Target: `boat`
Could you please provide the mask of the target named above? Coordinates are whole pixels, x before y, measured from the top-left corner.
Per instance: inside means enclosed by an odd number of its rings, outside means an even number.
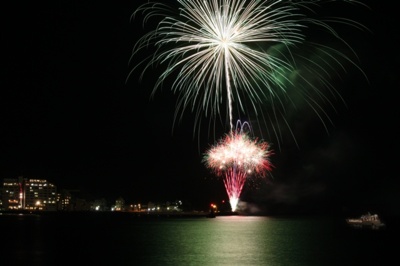
[[[382,222],[380,218],[377,214],[372,214],[369,212],[366,214],[362,215],[358,218],[347,218],[346,220],[347,224],[352,226],[361,228],[362,227],[370,228],[374,229],[378,229],[385,226],[385,223]]]

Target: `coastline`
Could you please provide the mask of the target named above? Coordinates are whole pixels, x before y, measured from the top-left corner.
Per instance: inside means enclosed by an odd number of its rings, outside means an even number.
[[[116,216],[127,216],[141,218],[213,218],[217,216],[221,216],[238,215],[238,213],[233,212],[215,213],[215,215],[210,215],[210,212],[201,211],[179,212],[139,212],[117,211],[38,211],[16,210],[4,210],[0,212],[0,216],[10,216],[8,215],[17,216],[107,216],[111,215]]]

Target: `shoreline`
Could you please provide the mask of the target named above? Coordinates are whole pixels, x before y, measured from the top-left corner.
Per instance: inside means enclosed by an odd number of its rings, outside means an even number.
[[[224,216],[239,215],[238,213],[234,212],[215,213],[215,215],[210,215],[210,212],[201,211],[179,212],[141,212],[119,211],[39,211],[17,210],[4,210],[0,212],[0,217],[3,216],[14,215],[12,216],[19,215],[24,216],[28,215],[35,216],[40,216],[57,215],[61,216],[66,215],[71,216],[78,215],[96,215],[103,216],[107,215],[124,216],[128,216],[142,218],[213,218],[217,216]]]

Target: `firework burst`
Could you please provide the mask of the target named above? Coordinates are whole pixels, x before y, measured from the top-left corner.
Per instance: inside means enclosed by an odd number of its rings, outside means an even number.
[[[272,125],[266,127],[269,135],[274,135],[279,142],[282,137],[279,129],[273,125],[282,119],[294,137],[286,118],[288,104],[296,105],[296,99],[301,98],[320,117],[324,126],[329,117],[315,97],[333,106],[324,90],[328,90],[328,95],[339,95],[330,82],[331,75],[344,65],[343,60],[357,66],[345,53],[331,47],[308,41],[306,32],[315,28],[329,34],[330,44],[337,40],[346,46],[348,50],[353,51],[331,24],[338,22],[359,28],[364,28],[359,23],[343,18],[324,20],[310,16],[318,14],[317,8],[326,3],[358,3],[358,1],[344,0],[176,0],[180,7],[176,8],[157,2],[148,2],[137,9],[132,16],[143,14],[145,23],[155,17],[161,18],[156,27],[140,38],[133,49],[132,60],[138,62],[135,57],[144,55],[143,51],[150,46],[155,48],[149,57],[136,64],[132,71],[143,65],[143,74],[154,66],[163,67],[163,71],[156,81],[152,95],[174,74],[170,88],[178,97],[176,108],[175,119],[181,119],[185,110],[189,110],[196,113],[195,124],[195,132],[203,117],[218,118],[226,111],[231,131],[233,128],[233,117],[246,116],[248,121],[257,121],[259,125],[264,124]],[[227,108],[221,108],[221,104],[226,104]],[[303,54],[307,49],[309,54]]]
[[[228,195],[232,211],[235,211],[237,206],[242,189],[248,176],[265,176],[267,172],[271,171],[272,165],[270,161],[270,157],[272,153],[267,142],[255,140],[251,139],[248,134],[243,131],[243,127],[242,126],[235,131],[225,135],[225,136],[219,143],[208,150],[204,157],[204,161],[207,167],[213,170],[219,176],[224,176],[224,183],[226,191]]]

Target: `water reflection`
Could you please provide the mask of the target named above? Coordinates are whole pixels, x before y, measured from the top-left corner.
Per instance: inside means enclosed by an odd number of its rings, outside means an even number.
[[[157,225],[147,236],[145,246],[153,246],[153,252],[141,252],[138,256],[154,265],[311,265],[313,258],[314,252],[321,251],[321,243],[318,243],[318,225],[306,223],[302,220],[280,219],[265,217],[227,216],[205,221],[204,220],[170,221],[161,226]],[[146,234],[142,234],[139,239],[144,238]]]
[[[58,215],[23,217],[0,217],[0,225],[3,231],[2,261],[7,260],[4,265],[74,265],[82,261],[89,261],[91,265],[147,265],[178,266],[199,265],[204,266],[227,265],[231,266],[240,265],[296,266],[347,265],[375,265],[377,258],[386,256],[389,251],[384,244],[389,242],[389,231],[373,230],[350,230],[346,225],[342,226],[332,219],[322,218],[287,218],[248,216],[218,216],[214,219],[202,218],[162,218],[146,219],[130,216],[120,216],[111,214]]]

